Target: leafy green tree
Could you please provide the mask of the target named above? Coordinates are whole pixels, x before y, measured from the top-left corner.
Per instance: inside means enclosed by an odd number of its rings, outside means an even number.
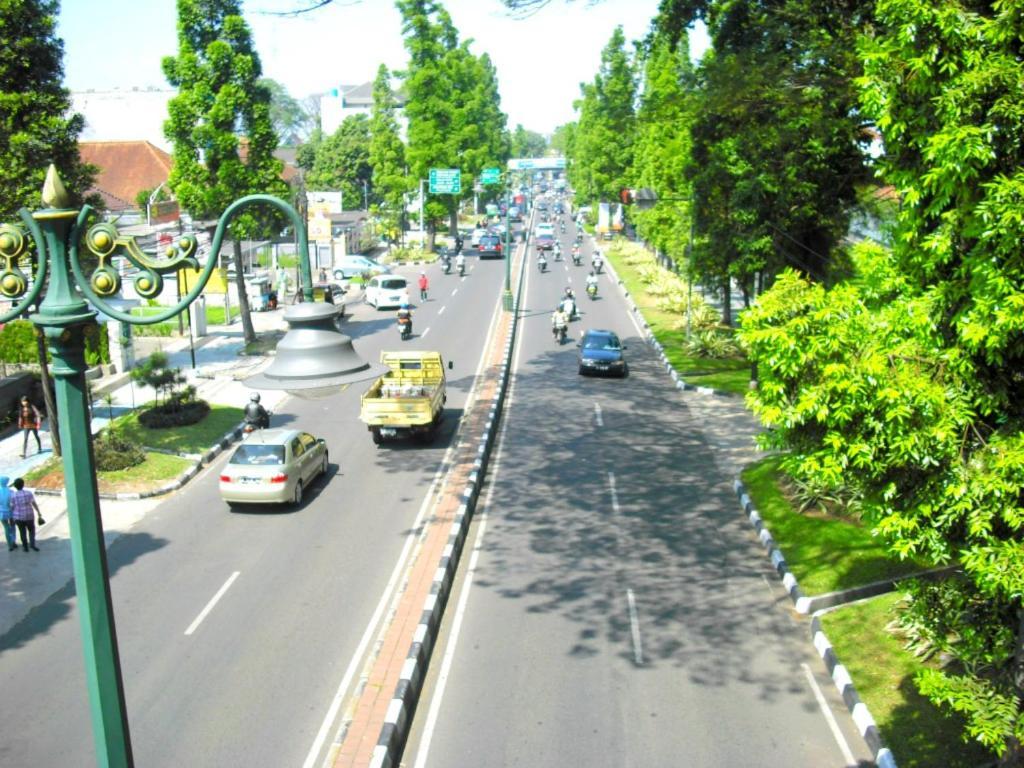
[[[468,43],[459,43],[458,34],[447,11],[436,0],[397,0],[409,62],[403,74],[404,89],[407,96],[405,111],[408,121],[408,142],[406,155],[412,179],[426,179],[431,168],[459,168],[467,181],[489,165],[498,164],[508,157],[509,141],[499,98],[496,72],[488,56],[475,57],[469,50]],[[434,225],[448,212],[450,229],[457,225],[457,205],[461,197],[470,194],[470,183],[464,183],[461,195],[446,195],[443,203],[438,196],[428,196],[424,215],[429,224],[428,245],[433,247]]]
[[[517,125],[511,136],[511,156],[523,158],[542,157],[547,152],[548,143],[544,136],[534,131],[525,129],[521,123]]]
[[[55,32],[59,3],[55,0],[12,0],[0,4],[0,36],[4,41],[0,58],[0,219],[13,220],[21,207],[36,209],[42,206],[41,193],[46,172],[50,162],[56,166],[67,189],[77,204],[94,180],[97,169],[80,161],[77,139],[85,124],[82,115],[70,113],[71,101],[69,93],[63,86],[63,44]],[[97,197],[87,201],[95,206],[102,203]]]
[[[164,133],[173,144],[173,165],[168,183],[185,209],[198,219],[213,219],[238,197],[259,193],[285,196],[288,188],[281,178],[282,165],[272,154],[278,143],[271,121],[271,94],[259,81],[262,67],[237,0],[177,0],[179,55],[163,59],[163,73],[179,93],[168,104],[169,116]],[[282,225],[276,212],[265,215],[243,214],[231,226],[236,276],[245,341],[251,343],[255,338],[244,282],[240,238],[263,236]]]
[[[325,139],[325,137],[321,129],[317,127],[311,133],[307,140],[299,145],[296,151],[296,165],[300,168],[307,172],[312,171],[316,160],[316,156],[319,148]]]
[[[618,201],[620,190],[626,187],[633,155],[633,147],[636,128],[635,104],[636,94],[636,78],[632,58],[627,50],[622,26],[616,28],[602,52],[599,70],[593,82],[581,85],[582,97],[577,103],[580,114],[574,137],[569,177],[579,202]]]
[[[341,191],[343,206],[350,209],[357,209],[361,207],[372,176],[372,168],[370,164],[370,118],[364,114],[355,114],[346,118],[334,134],[323,141],[318,147],[313,167],[307,176],[306,183],[310,189]]]
[[[680,261],[684,256],[690,221],[688,202],[681,201],[689,196],[689,185],[686,174],[690,153],[690,128],[694,113],[693,78],[686,37],[674,45],[663,35],[655,35],[648,46],[644,60],[644,85],[637,117],[637,129],[632,175],[634,185],[652,189],[659,195],[659,202],[649,211],[632,213],[639,233],[659,249]]]
[[[822,3],[805,0],[787,0],[783,3],[713,4],[709,22],[715,51],[706,54],[698,71],[698,100],[692,129],[692,179],[697,240],[694,255],[700,274],[723,294],[727,311],[731,306],[731,284],[736,280],[748,305],[760,279],[768,283],[783,267],[795,267],[819,280],[831,278],[835,264],[845,263],[839,243],[849,227],[849,211],[856,198],[855,184],[865,176],[862,148],[867,139],[858,110],[854,81],[861,69],[855,54],[856,36],[871,5],[838,0]]]
[[[372,182],[374,193],[374,212],[382,220],[384,232],[388,233],[389,243],[395,242],[403,224],[405,196],[409,189],[409,182],[405,170],[405,146],[401,139],[398,122],[395,115],[396,105],[389,70],[381,64],[373,85],[373,105],[370,121],[370,137],[369,160],[372,170]]]
[[[275,134],[283,141],[297,140],[306,134],[311,127],[311,119],[300,101],[291,96],[284,85],[270,78],[261,78],[258,83],[270,92],[270,118]]]
[[[565,157],[570,156],[573,137],[575,132],[576,126],[576,122],[570,122],[556,127],[553,132],[548,143],[551,150],[557,155]]]

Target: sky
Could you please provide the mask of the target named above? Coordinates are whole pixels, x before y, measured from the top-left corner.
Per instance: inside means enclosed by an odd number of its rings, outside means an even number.
[[[509,117],[510,128],[520,125],[547,135],[558,125],[577,119],[572,104],[580,95],[579,84],[593,80],[600,62],[600,53],[616,25],[623,25],[627,41],[640,40],[647,32],[660,0],[557,0],[523,20],[515,17],[497,0],[449,0],[445,3],[462,40],[471,39],[474,54],[488,53],[497,70],[503,110]],[[298,99],[344,85],[356,85],[373,80],[380,62],[392,69],[401,69],[408,59],[402,43],[400,18],[392,0],[337,0],[329,6],[297,17],[272,16],[267,11],[284,11],[308,4],[308,0],[249,0],[242,5],[266,76],[279,81]],[[162,57],[176,53],[176,0],[62,0],[57,30],[65,45],[65,86],[74,91],[169,87],[159,67]],[[695,40],[693,47],[701,51],[706,43]]]

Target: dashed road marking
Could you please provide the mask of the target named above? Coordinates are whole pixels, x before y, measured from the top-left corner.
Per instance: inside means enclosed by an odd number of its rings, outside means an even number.
[[[602,410],[599,403],[595,402],[594,405],[596,425],[599,427],[603,427],[604,425],[603,419]]]
[[[826,701],[822,692],[809,667],[806,663],[800,663],[817,702],[828,724],[830,730],[839,747],[847,766],[856,766],[858,763],[844,737],[833,714]]]
[[[643,655],[638,616],[634,594],[632,589],[627,589],[627,599],[629,610],[635,662],[638,666],[643,666]]]
[[[235,571],[231,575],[221,587],[196,618],[184,632],[186,636],[192,635],[196,630],[200,624],[212,610],[221,598],[235,581],[241,572]]]

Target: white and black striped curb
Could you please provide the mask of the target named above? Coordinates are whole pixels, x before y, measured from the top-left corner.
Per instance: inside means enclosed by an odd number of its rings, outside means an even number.
[[[241,424],[227,433],[213,446],[201,455],[184,455],[193,463],[173,480],[157,488],[139,492],[99,493],[99,499],[124,501],[144,499],[164,495],[179,489],[196,476],[201,468],[212,460],[242,436],[242,425]],[[61,496],[65,493],[63,489],[35,489],[34,492],[40,495]],[[183,455],[168,451],[156,450],[154,452],[180,456]]]
[[[736,478],[733,485],[742,507],[748,518],[758,535],[760,541],[767,551],[774,567],[793,602],[798,613],[806,615],[811,612],[811,599],[804,595],[795,577],[789,569],[784,557],[764,523],[759,513],[754,506],[741,480]]]
[[[846,668],[839,661],[832,646],[821,627],[820,616],[814,615],[811,621],[811,636],[816,650],[823,661],[836,687],[843,699],[859,731],[872,753],[878,768],[897,768],[897,764],[892,753],[884,743],[879,730],[867,706],[861,700]]]
[[[672,378],[677,389],[681,391],[693,391],[706,395],[726,396],[731,397],[735,395],[708,387],[696,386],[685,381],[671,363],[666,354],[663,346],[657,339],[638,306],[633,300],[625,284],[616,273],[609,257],[605,263],[610,275],[619,287],[627,302],[627,306],[637,319],[643,329],[646,340],[658,354],[661,362]]]
[[[835,653],[821,628],[819,616],[814,614],[811,623],[811,635],[815,647],[824,662],[858,729],[872,753],[879,768],[896,768],[896,763],[889,749],[885,747],[877,727],[867,707],[860,699],[845,667],[839,663]],[[737,478],[734,482],[734,489],[748,518],[755,529],[762,544],[767,550],[774,566],[795,605],[797,613],[805,615],[810,612],[815,601],[828,595],[810,598],[803,594],[795,577],[788,568],[785,559],[753,504],[741,480]],[[852,593],[858,590],[846,590],[845,593]],[[847,601],[858,598],[850,596]],[[829,593],[834,595],[843,593]]]
[[[484,428],[479,436],[472,469],[453,523],[447,544],[441,556],[396,688],[387,710],[384,723],[370,763],[371,768],[391,768],[399,762],[429,663],[431,653],[486,472],[494,443],[509,381],[512,357],[518,326],[524,259],[521,266],[515,300],[497,385]]]

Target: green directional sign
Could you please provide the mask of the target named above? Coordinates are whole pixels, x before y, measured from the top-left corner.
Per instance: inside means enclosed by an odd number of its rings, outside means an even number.
[[[431,168],[429,172],[429,190],[431,194],[460,194],[461,190],[461,173],[459,169],[453,169]]]
[[[501,180],[501,172],[500,168],[487,168],[482,171],[480,180],[483,185],[490,185],[499,184]]]

